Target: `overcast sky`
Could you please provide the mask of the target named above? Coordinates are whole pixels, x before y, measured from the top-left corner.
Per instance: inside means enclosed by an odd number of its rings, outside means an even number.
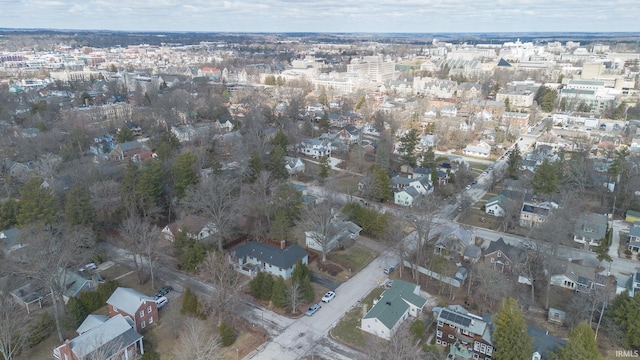
[[[640,31],[640,0],[634,0],[117,0],[116,0],[0,0],[0,28],[93,29],[147,31],[307,32],[410,32],[423,33],[446,32],[508,32],[563,31],[595,32]]]

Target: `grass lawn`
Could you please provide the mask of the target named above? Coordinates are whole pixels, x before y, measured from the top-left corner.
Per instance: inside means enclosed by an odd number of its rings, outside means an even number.
[[[483,211],[479,209],[468,209],[465,213],[461,215],[458,221],[460,223],[488,229],[493,230],[497,230],[502,222],[502,218],[490,216]],[[484,219],[484,222],[481,220]]]
[[[361,246],[355,245],[348,249],[339,251],[334,251],[328,255],[329,260],[338,263],[346,269],[351,269],[351,273],[357,272],[361,269],[373,259],[377,254],[372,253],[372,251]]]
[[[356,306],[348,312],[345,315],[330,332],[330,335],[335,339],[360,350],[364,350],[367,343],[367,337],[372,336],[359,329],[363,315],[363,308],[360,306]],[[361,304],[366,304],[369,310],[373,304],[373,300],[381,295],[384,289],[377,287],[370,292],[362,301]]]
[[[335,176],[332,181],[335,185],[337,191],[350,195],[359,196],[358,185],[359,181],[363,178],[361,176],[345,173],[335,173]]]

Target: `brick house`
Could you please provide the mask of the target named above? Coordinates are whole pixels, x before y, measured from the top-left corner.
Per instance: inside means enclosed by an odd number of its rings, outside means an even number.
[[[449,347],[449,354],[452,358],[479,359],[486,360],[491,359],[495,350],[492,340],[491,333],[491,324],[490,320],[469,313],[463,308],[457,305],[451,305],[445,308],[441,308],[437,307],[433,309],[434,315],[437,319],[436,338],[436,344]]]
[[[158,311],[156,302],[154,298],[141,293],[131,288],[118,287],[107,301],[108,309],[110,318],[120,314],[130,319],[134,323],[136,332],[141,330],[158,320]]]

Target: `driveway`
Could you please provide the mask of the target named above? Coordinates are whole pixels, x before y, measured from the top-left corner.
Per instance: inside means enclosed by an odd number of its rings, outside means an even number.
[[[338,288],[342,283],[342,282],[325,277],[315,272],[311,271],[311,282],[312,282],[326,288],[330,290],[334,290]]]

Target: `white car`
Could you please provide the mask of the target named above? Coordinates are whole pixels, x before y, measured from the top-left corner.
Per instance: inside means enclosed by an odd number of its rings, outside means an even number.
[[[471,185],[467,185],[465,188],[465,190],[470,190],[471,189]]]
[[[335,293],[334,291],[328,291],[322,298],[322,302],[328,303],[329,302],[334,299],[336,294]]]

